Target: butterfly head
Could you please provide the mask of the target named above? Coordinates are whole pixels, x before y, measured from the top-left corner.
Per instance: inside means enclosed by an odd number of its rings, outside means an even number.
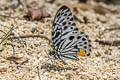
[[[52,51],[48,54],[53,57],[55,53],[55,51]]]

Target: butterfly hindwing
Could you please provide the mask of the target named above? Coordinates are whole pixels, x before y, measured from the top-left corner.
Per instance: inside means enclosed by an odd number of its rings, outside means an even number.
[[[64,43],[61,43],[59,48],[60,48],[61,55],[60,53],[60,55],[67,58],[75,60],[78,60],[77,55],[76,53],[80,51],[81,49],[85,49],[86,51],[86,55],[89,55],[91,50],[90,47],[91,47],[88,36],[83,33],[84,32],[78,32],[80,31],[77,32],[73,31],[71,35],[67,38],[65,39]]]

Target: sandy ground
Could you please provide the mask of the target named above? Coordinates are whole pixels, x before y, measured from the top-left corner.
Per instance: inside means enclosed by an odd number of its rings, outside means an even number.
[[[116,12],[103,14],[96,13],[93,9],[85,10],[78,8],[76,10],[72,10],[73,15],[75,18],[75,23],[76,23],[79,30],[84,32],[90,37],[92,45],[92,50],[91,55],[87,57],[83,57],[79,56],[80,60],[79,61],[67,60],[66,61],[67,65],[64,65],[61,61],[57,60],[54,60],[49,57],[49,52],[52,51],[51,42],[48,40],[51,40],[52,23],[57,10],[61,7],[61,4],[64,4],[64,0],[60,0],[52,2],[52,0],[21,0],[24,6],[20,5],[17,8],[16,5],[17,1],[13,0],[12,2],[9,0],[2,0],[0,3],[0,30],[1,30],[7,33],[12,26],[13,24],[14,26],[13,35],[11,35],[11,37],[18,36],[37,35],[41,35],[39,37],[35,37],[23,38],[8,40],[6,45],[4,49],[0,53],[0,80],[39,80],[39,78],[42,80],[119,80],[120,78],[120,49],[119,45],[120,29],[120,12]],[[42,9],[47,11],[50,15],[50,17],[42,19],[38,21],[28,20],[24,19],[23,16],[26,15],[27,10],[26,6],[30,6],[32,8]],[[120,10],[120,5],[115,5],[111,4],[109,5],[102,3],[97,3],[107,8],[114,11]],[[68,2],[71,4],[75,4],[79,2],[76,0],[72,0]],[[0,37],[2,38],[5,36],[1,31],[0,33]],[[87,17],[87,23],[84,22],[83,17]],[[106,44],[110,39],[112,44]],[[105,43],[97,41],[95,40],[100,40],[105,42]],[[118,43],[116,45],[115,43],[117,39]],[[11,45],[11,44],[14,45],[14,50]],[[9,59],[12,57],[14,60]],[[12,17],[4,17],[6,16],[10,16]],[[106,42],[103,40],[107,40]],[[17,57],[18,59],[14,58]],[[1,38],[0,41],[2,40]]]

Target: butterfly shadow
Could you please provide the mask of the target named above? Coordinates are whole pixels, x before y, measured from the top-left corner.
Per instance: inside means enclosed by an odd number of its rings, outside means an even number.
[[[54,70],[55,71],[64,71],[62,70],[66,71],[69,70],[73,70],[73,71],[78,69],[78,67],[73,68],[68,66],[62,66],[54,64],[46,63],[42,65],[41,68],[42,69],[44,69],[48,71]]]

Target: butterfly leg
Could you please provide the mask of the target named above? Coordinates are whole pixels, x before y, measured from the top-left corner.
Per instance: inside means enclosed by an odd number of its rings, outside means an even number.
[[[61,61],[62,61],[64,65],[68,65],[67,64],[62,58]]]

